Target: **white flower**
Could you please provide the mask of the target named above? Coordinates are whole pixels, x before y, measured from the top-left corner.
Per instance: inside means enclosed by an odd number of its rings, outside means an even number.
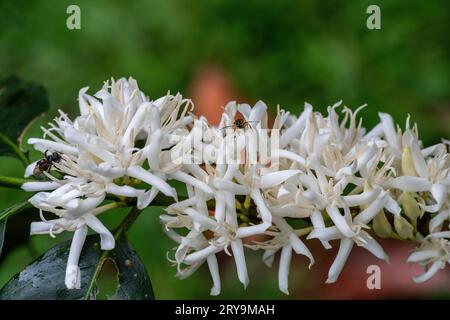
[[[208,261],[214,284],[213,292],[218,293],[218,274],[214,269],[215,253],[232,244],[236,231],[250,223],[252,229],[266,224],[268,229],[260,230],[261,239],[245,245],[255,250],[265,249],[263,260],[270,265],[275,253],[280,249],[279,288],[288,294],[288,274],[292,250],[305,255],[313,262],[312,255],[298,236],[309,234],[307,239],[318,238],[326,249],[331,248],[330,240],[341,239],[339,252],[330,270],[327,282],[336,282],[354,243],[365,248],[380,259],[387,260],[387,256],[371,233],[373,219],[387,210],[395,215],[395,228],[413,228],[402,214],[416,222],[425,211],[439,213],[430,223],[430,229],[440,229],[444,220],[449,219],[448,208],[448,154],[444,144],[425,149],[419,147],[416,131],[407,128],[404,134],[396,132],[391,116],[380,113],[381,123],[368,133],[356,117],[362,106],[353,112],[345,106],[342,111],[344,118],[340,121],[337,111],[341,101],[328,108],[327,117],[315,112],[308,103],[299,118],[279,108],[272,130],[267,128],[266,105],[259,101],[252,109],[249,105],[232,102],[225,107],[219,127],[210,126],[204,118],[195,119],[193,128],[174,149],[186,159],[193,159],[195,163],[185,164],[178,168],[210,187],[191,180],[186,187],[190,198],[167,208],[171,216],[165,223],[168,233],[180,244],[175,259],[179,267],[188,255],[189,267],[181,273],[184,277],[192,273],[204,261]],[[269,158],[264,158],[255,140],[272,137],[278,133],[280,138]],[[293,229],[287,219],[298,219],[309,226],[301,229]],[[173,229],[182,226],[191,230],[187,237],[177,237]],[[215,201],[214,218],[208,215],[207,201]],[[235,119],[241,117],[247,124],[245,129],[236,126]],[[425,201],[418,192],[431,192]],[[241,281],[246,273],[238,270]],[[406,230],[397,230],[399,235],[404,236]],[[197,219],[192,218],[193,212],[197,213]],[[257,139],[246,139],[253,135]]]
[[[409,256],[407,262],[412,263],[420,263],[427,266],[427,271],[421,275],[414,278],[413,280],[418,283],[425,282],[431,278],[441,269],[445,268],[446,264],[450,262],[450,231],[444,231],[442,232],[437,232],[429,235],[421,241],[421,246]]]
[[[74,232],[66,273],[66,285],[70,289],[79,287],[79,276],[78,261],[87,233],[88,227],[100,234],[102,250],[114,249],[114,239],[110,233],[95,216],[114,207],[114,203],[100,206],[108,194],[120,198],[136,198],[136,204],[139,209],[147,207],[159,192],[176,199],[176,190],[167,183],[166,166],[171,165],[164,158],[165,154],[161,149],[169,149],[175,145],[177,140],[174,136],[182,135],[187,125],[192,121],[192,117],[187,114],[191,101],[182,99],[180,95],[173,96],[168,95],[152,102],[139,89],[135,80],[122,78],[117,81],[106,82],[102,89],[93,96],[86,94],[88,88],[80,89],[79,102],[80,115],[72,121],[62,111],[48,129],[43,128],[44,138],[31,138],[28,142],[38,150],[50,154],[59,153],[61,160],[51,162],[51,169],[58,175],[52,175],[48,172],[42,172],[50,181],[27,182],[21,187],[27,191],[37,192],[29,201],[41,211],[42,222],[32,223],[31,234],[48,233],[52,236],[65,230]],[[25,176],[33,175],[36,162],[26,168]],[[57,219],[45,220],[42,210],[56,215]]]
[[[332,207],[326,209],[336,226],[324,228],[316,228],[308,235],[308,239],[313,238],[317,238],[323,241],[329,241],[337,239],[341,239],[339,250],[335,260],[330,269],[328,275],[327,283],[331,283],[335,282],[340,274],[352,248],[354,243],[364,248],[380,259],[387,260],[388,258],[383,249],[370,234],[362,229],[370,229],[368,224],[381,210],[387,201],[386,194],[382,194],[365,209],[353,218],[352,217],[350,211],[347,207],[343,208],[345,213],[343,217],[336,206]]]
[[[274,222],[277,230],[276,232],[268,231],[265,233],[273,237],[265,242],[254,241],[254,244],[248,245],[247,246],[253,249],[264,249],[265,251],[263,256],[263,260],[266,265],[270,267],[273,263],[274,257],[278,250],[281,249],[278,278],[280,291],[289,294],[288,289],[288,280],[290,264],[291,263],[292,251],[298,254],[302,254],[309,258],[310,261],[309,268],[314,264],[314,258],[309,250],[299,237],[295,230],[283,219],[278,217],[274,217]]]
[[[188,270],[196,269],[205,261],[207,260],[214,283],[211,294],[215,295],[220,293],[220,279],[215,254],[221,251],[225,251],[230,256],[233,254],[235,261],[239,280],[246,287],[249,281],[245,259],[242,239],[255,235],[262,234],[271,224],[265,223],[243,227],[239,227],[237,222],[236,215],[227,215],[226,221],[217,221],[213,218],[205,215],[192,208],[188,207],[182,210],[183,216],[188,217],[184,225],[174,222],[177,227],[183,226],[192,231],[185,237],[174,236],[180,244],[175,255],[175,260],[179,267],[179,272],[184,278],[186,271],[181,271],[180,264],[185,264],[192,267]],[[162,222],[169,228],[174,219],[171,217],[162,216]],[[169,212],[175,208],[169,208]],[[231,252],[228,250],[231,246]],[[178,206],[176,210],[180,210]]]
[[[327,108],[326,116],[314,111],[312,106],[306,103],[303,111],[298,117],[279,108],[272,127],[268,127],[269,119],[266,105],[260,101],[253,106],[231,102],[225,106],[219,126],[211,126],[206,119],[190,114],[192,103],[178,95],[168,95],[151,102],[140,90],[132,78],[108,82],[93,96],[87,95],[87,87],[79,91],[80,116],[71,121],[63,111],[44,133],[43,139],[32,138],[28,142],[41,152],[59,153],[61,160],[52,162],[51,171],[43,173],[49,180],[24,183],[23,189],[36,193],[29,201],[41,211],[42,222],[32,223],[32,233],[48,233],[52,236],[65,230],[75,232],[67,268],[66,283],[69,288],[79,287],[78,259],[89,228],[100,234],[103,249],[114,248],[114,239],[96,216],[122,203],[102,204],[106,198],[133,199],[138,210],[149,206],[159,192],[176,200],[160,218],[166,234],[178,244],[173,261],[178,268],[177,277],[186,278],[207,261],[213,283],[211,294],[218,295],[221,287],[217,254],[222,251],[234,257],[239,280],[246,286],[250,282],[243,246],[256,250],[264,250],[263,261],[270,266],[276,253],[281,250],[278,278],[280,290],[288,295],[288,278],[292,251],[307,256],[312,266],[314,259],[301,237],[318,238],[326,249],[331,248],[330,240],[340,240],[339,251],[329,271],[327,283],[336,282],[355,243],[384,261],[388,259],[383,249],[374,238],[374,234],[409,239],[421,239],[423,216],[433,214],[429,224],[429,235],[424,238],[420,249],[407,261],[431,263],[431,269],[417,280],[427,279],[448,261],[448,234],[444,223],[450,220],[450,158],[446,142],[423,149],[416,126],[410,127],[408,118],[405,130],[396,129],[392,117],[380,112],[380,123],[367,133],[357,116],[364,106],[352,111],[339,102]],[[175,180],[186,185],[187,198],[179,201],[175,190],[167,180]],[[34,174],[36,162],[26,169],[26,177]],[[42,211],[53,213],[57,218],[46,221]],[[395,215],[393,225],[386,219],[385,210]],[[176,231],[182,227],[189,232],[183,236]]]

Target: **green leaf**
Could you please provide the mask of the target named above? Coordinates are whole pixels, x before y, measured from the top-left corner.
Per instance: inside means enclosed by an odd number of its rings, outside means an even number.
[[[8,218],[15,218],[14,216],[19,213],[24,213],[30,211],[32,207],[30,203],[26,200],[0,211],[0,259],[2,256],[2,252],[5,247],[5,251],[9,251],[7,247],[12,247],[16,241],[9,241],[11,240],[23,240],[22,236],[23,232],[14,232],[14,239],[8,239],[8,246],[5,245],[6,231],[6,225]],[[29,220],[26,227],[26,232],[25,234],[28,239],[29,231]],[[14,231],[17,231],[17,227],[15,223],[13,223]],[[29,214],[24,216],[30,216]],[[17,241],[22,242],[24,241]]]
[[[64,283],[65,277],[65,269],[69,253],[70,241],[62,242],[49,250],[19,273],[14,276],[0,291],[0,300],[23,299],[77,299],[81,298],[86,290],[86,285],[89,281],[94,271],[101,254],[101,249],[95,245],[97,238],[89,237],[84,246],[89,250],[83,250],[82,259],[80,259],[81,278],[82,290],[67,290]]]
[[[117,292],[113,298],[120,299],[154,299],[151,283],[144,266],[124,235],[117,239],[115,249],[108,251],[102,251],[99,246],[99,235],[92,235],[87,238],[81,255],[79,264],[81,271],[81,289],[68,290],[65,286],[65,270],[70,247],[70,241],[63,242],[52,248],[32,263],[24,270],[13,277],[0,291],[0,300],[19,299],[33,299],[68,300],[88,298],[89,299],[95,298],[96,292],[96,281],[101,271],[103,263],[108,259],[113,260],[118,269],[119,277]]]
[[[15,204],[10,207],[7,208],[0,211],[0,221],[1,221],[5,220],[11,216],[24,211],[32,207],[31,202],[30,204],[28,200],[23,201]]]
[[[27,159],[17,145],[24,129],[37,117],[48,111],[49,107],[49,102],[47,93],[44,87],[35,83],[23,80],[13,75],[0,80],[0,154],[5,155],[17,156],[18,158],[26,163]]]
[[[114,251],[110,255],[114,260],[118,269],[119,275],[119,285],[116,294],[112,297],[113,299],[128,300],[144,299],[145,300],[154,299],[154,295],[150,280],[147,273],[144,265],[133,248],[123,235],[119,240],[120,245],[116,247]]]
[[[5,234],[6,226],[6,220],[2,220],[4,221],[0,221],[0,258],[1,256],[1,255],[3,248]]]

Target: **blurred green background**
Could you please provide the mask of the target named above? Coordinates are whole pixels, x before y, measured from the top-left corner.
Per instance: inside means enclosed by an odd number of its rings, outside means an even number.
[[[163,95],[169,90],[188,96],[198,70],[208,65],[221,66],[237,90],[250,104],[260,99],[273,108],[278,104],[298,114],[306,100],[321,110],[341,99],[351,108],[368,103],[364,113],[364,124],[370,128],[378,121],[377,112],[390,112],[402,126],[408,113],[418,123],[422,140],[427,144],[435,143],[450,134],[450,38],[449,34],[450,6],[448,1],[273,1],[110,1],[9,1],[1,0],[0,5],[0,76],[16,73],[23,78],[41,83],[48,89],[52,110],[47,118],[36,124],[30,135],[40,135],[38,127],[54,117],[57,107],[76,115],[78,89],[90,85],[92,94],[110,77],[131,76],[138,80],[142,90],[153,98]],[[158,220],[160,209],[155,208],[143,214],[130,232],[130,239],[147,266],[157,298],[209,298],[210,279],[206,268],[201,269],[188,279],[182,281],[173,277],[176,271],[166,259],[166,252],[175,245],[161,232]],[[231,259],[221,268],[223,285],[221,298],[287,298],[277,290],[277,274],[261,265],[259,254],[250,253],[248,260],[251,283],[245,292],[239,285]],[[34,236],[30,243],[10,252],[0,263],[0,286],[47,248],[70,235],[61,235],[55,240],[45,236]],[[366,9],[372,3],[381,7],[382,30],[368,30],[366,26]],[[75,3],[81,7],[81,30],[67,30],[66,25],[66,7]],[[18,161],[0,156],[0,175],[22,176],[23,169]],[[26,197],[24,192],[0,188],[0,209]],[[302,260],[291,273],[291,289],[308,282],[305,264]],[[123,213],[107,214],[103,217],[110,226],[117,225]],[[303,297],[318,296],[312,293]],[[34,153],[34,160],[41,156]]]

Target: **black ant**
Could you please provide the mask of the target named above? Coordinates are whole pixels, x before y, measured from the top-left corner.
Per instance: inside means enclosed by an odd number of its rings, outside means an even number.
[[[232,125],[226,126],[220,129],[233,128],[234,130],[239,129],[244,129],[251,128],[253,127],[249,124],[251,123],[258,122],[260,121],[247,121],[243,118],[238,118],[237,120],[236,118]]]
[[[37,162],[33,172],[34,175],[38,175],[44,172],[44,171],[49,172],[50,172],[51,168],[54,163],[59,163],[61,159],[61,155],[57,152],[49,153],[47,149],[44,153],[45,157]]]

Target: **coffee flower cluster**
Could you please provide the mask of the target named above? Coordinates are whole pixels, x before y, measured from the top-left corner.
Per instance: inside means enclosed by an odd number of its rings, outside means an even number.
[[[31,234],[48,233],[52,236],[63,231],[74,232],[66,273],[67,288],[80,288],[79,257],[89,228],[100,234],[102,250],[114,248],[114,238],[98,219],[98,215],[117,206],[117,202],[104,204],[109,195],[124,199],[134,199],[139,210],[149,206],[159,191],[175,200],[160,217],[164,230],[178,245],[169,259],[178,267],[177,277],[186,278],[206,262],[213,282],[212,295],[220,294],[221,287],[217,254],[223,251],[234,258],[238,277],[245,287],[249,282],[245,250],[261,250],[264,263],[270,266],[276,253],[280,251],[278,271],[279,289],[287,294],[290,263],[293,253],[307,256],[310,268],[315,260],[306,243],[317,238],[327,250],[338,243],[338,253],[328,273],[328,284],[336,281],[354,245],[361,246],[381,260],[389,259],[374,236],[416,241],[420,244],[407,261],[430,265],[426,272],[413,280],[419,282],[426,281],[449,262],[450,256],[450,165],[447,141],[427,148],[423,147],[418,137],[418,129],[407,121],[405,129],[396,128],[391,115],[380,113],[380,123],[367,133],[357,116],[362,107],[353,112],[339,103],[329,107],[326,116],[316,112],[308,103],[299,117],[279,108],[271,127],[266,105],[261,101],[252,107],[246,104],[229,103],[225,108],[219,126],[213,126],[204,118],[190,114],[192,101],[169,95],[152,101],[141,92],[133,79],[107,82],[99,92],[90,97],[83,88],[79,94],[80,114],[73,122],[63,112],[44,132],[44,138],[28,140],[39,151],[59,152],[62,160],[54,164],[45,181],[24,183],[23,189],[38,192],[29,200],[36,208],[56,215],[56,219],[34,222],[31,227]],[[167,180],[176,180],[185,184],[187,197],[178,201],[177,193]],[[32,174],[36,164],[32,164],[26,171],[27,176]]]

